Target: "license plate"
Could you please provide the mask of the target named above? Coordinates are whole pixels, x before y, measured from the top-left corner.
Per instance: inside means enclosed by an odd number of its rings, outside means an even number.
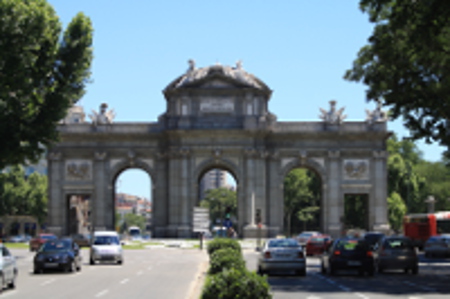
[[[58,263],[45,263],[45,267],[50,268],[54,268],[58,267]]]
[[[349,261],[347,262],[349,266],[360,266],[361,264],[361,262],[359,261]]]

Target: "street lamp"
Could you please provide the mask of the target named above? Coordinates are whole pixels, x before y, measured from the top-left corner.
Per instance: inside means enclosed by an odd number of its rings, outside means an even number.
[[[428,213],[434,213],[435,207],[435,203],[436,201],[434,197],[435,196],[429,195],[425,201],[428,205]]]

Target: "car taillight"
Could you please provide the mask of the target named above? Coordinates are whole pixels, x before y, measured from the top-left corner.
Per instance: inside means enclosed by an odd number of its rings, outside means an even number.
[[[264,257],[267,259],[271,258],[271,253],[268,251],[264,253]]]
[[[342,253],[338,250],[335,250],[333,254],[336,256],[340,255]]]
[[[371,251],[367,251],[366,254],[368,257],[373,257],[373,252]]]

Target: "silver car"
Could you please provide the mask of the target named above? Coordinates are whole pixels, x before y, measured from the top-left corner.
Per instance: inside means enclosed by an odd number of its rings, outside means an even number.
[[[440,236],[435,236],[431,237],[425,242],[424,247],[424,252],[426,257],[443,256],[450,256],[450,236],[448,235],[438,235]]]
[[[285,272],[289,271],[301,276],[306,275],[306,264],[302,246],[295,239],[288,238],[284,239],[271,239],[267,240],[261,250],[258,260],[258,272],[260,275],[271,272]]]
[[[2,244],[0,244],[0,294],[5,287],[14,288],[17,275],[18,275],[18,271],[15,258],[6,247]]]
[[[90,255],[90,264],[92,265],[96,263],[96,261],[106,261],[115,262],[119,264],[123,264],[123,252],[119,237],[117,233],[113,231],[96,231],[94,234],[94,238],[91,246]]]

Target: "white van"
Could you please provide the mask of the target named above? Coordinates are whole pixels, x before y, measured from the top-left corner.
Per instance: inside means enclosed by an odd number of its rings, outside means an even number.
[[[123,252],[118,233],[114,231],[95,231],[94,234],[94,239],[92,240],[92,244],[90,252],[90,264],[92,265],[96,263],[96,261],[108,261],[115,262],[119,264],[123,264]]]

